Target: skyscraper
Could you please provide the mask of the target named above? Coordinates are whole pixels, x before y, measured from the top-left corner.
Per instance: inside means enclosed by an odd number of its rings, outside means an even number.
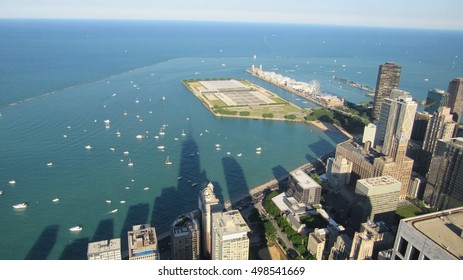
[[[425,191],[424,197],[424,201],[434,207],[440,210],[463,206],[463,138],[459,137],[460,138],[454,138],[439,140],[437,143],[431,162],[427,178],[428,180]]]
[[[150,226],[149,224],[145,224],[141,225],[137,225],[133,226],[133,230],[128,232],[128,242],[129,256],[129,260],[159,260],[160,258],[159,250],[155,228]]]
[[[171,241],[171,259],[176,260],[196,260],[200,259],[200,225],[198,219],[200,216],[199,209],[185,214],[180,215],[172,224],[170,237]]]
[[[202,244],[202,256],[207,259],[211,257],[211,238],[212,214],[215,212],[220,212],[223,208],[219,201],[214,193],[214,187],[212,183],[209,183],[204,189],[200,191],[198,199],[198,206],[201,213],[201,234],[202,238],[201,242]]]
[[[390,176],[380,176],[382,177],[377,177],[358,180],[355,191],[356,195],[352,208],[352,213],[351,222],[355,230],[359,230],[361,224],[368,221],[377,222],[382,221],[392,225],[395,220],[395,213],[398,204],[401,187],[401,182]]]
[[[391,93],[391,97],[384,99],[381,107],[377,129],[375,137],[375,141],[376,149],[386,155],[395,158],[402,158],[405,154],[406,150],[402,155],[397,155],[399,142],[406,142],[405,147],[406,148],[411,136],[417,105],[409,93],[401,90],[394,89]]]
[[[389,97],[393,89],[397,89],[399,85],[401,70],[401,66],[392,62],[387,62],[384,64],[380,65],[378,73],[373,105],[372,117],[375,119],[379,119],[381,105],[385,98]]]
[[[429,113],[432,114],[437,111],[439,107],[443,107],[448,106],[449,93],[444,91],[445,90],[438,89],[434,89],[428,91],[425,108],[424,110]]]
[[[249,239],[247,234],[250,230],[239,211],[235,210],[224,212],[212,213],[212,260],[248,260],[249,256]]]
[[[454,115],[453,120],[458,124],[460,123],[462,119],[463,107],[463,78],[456,78],[449,82],[448,90],[449,94],[448,107],[450,107],[453,114]]]
[[[423,150],[424,150],[432,154],[436,146],[438,140],[452,138],[456,124],[452,118],[453,116],[449,107],[440,107],[433,115],[428,123],[425,138],[423,144]]]
[[[289,181],[289,187],[287,193],[288,196],[295,198],[297,202],[302,203],[307,206],[309,206],[320,203],[321,195],[321,186],[317,183],[309,176],[304,172],[299,169],[294,171],[290,172]]]

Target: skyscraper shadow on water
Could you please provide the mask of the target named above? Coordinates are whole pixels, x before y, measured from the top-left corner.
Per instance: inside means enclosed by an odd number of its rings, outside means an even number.
[[[114,223],[113,219],[107,219],[100,221],[91,240],[91,242],[95,242],[105,240],[109,240],[114,238]]]
[[[87,238],[81,238],[73,240],[70,244],[66,246],[61,254],[59,259],[62,260],[86,260],[87,258],[87,246],[88,248],[89,239]],[[69,233],[72,234],[74,233]]]
[[[237,160],[232,157],[228,156],[222,158],[222,164],[225,176],[229,198],[233,203],[231,208],[239,210],[245,220],[251,231],[247,234],[250,240],[250,248],[249,259],[262,259],[262,256],[270,256],[268,248],[266,245],[264,225],[259,217],[258,211],[254,204],[250,195],[249,186],[242,168]]]
[[[26,256],[24,260],[44,260],[46,259],[56,243],[59,227],[58,225],[50,225],[45,228],[35,243]]]
[[[150,220],[150,224],[156,228],[158,236],[169,229],[170,226],[179,215],[186,213],[198,208],[198,195],[200,190],[209,183],[205,170],[201,170],[200,161],[200,154],[198,146],[191,135],[194,134],[190,131],[187,138],[183,141],[182,145],[177,186],[170,186],[163,189],[161,194],[154,199],[154,204]],[[224,198],[218,185],[216,196]]]

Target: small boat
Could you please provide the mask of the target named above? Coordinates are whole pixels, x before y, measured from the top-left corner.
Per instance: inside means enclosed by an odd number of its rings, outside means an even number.
[[[134,164],[130,161],[132,160],[130,158],[129,161],[128,165],[129,167],[133,167]]]
[[[261,154],[261,152],[262,151],[258,150],[257,149],[256,154]]]
[[[171,162],[168,155],[165,162],[166,165],[172,165],[172,160]]]
[[[121,134],[119,130],[116,131],[116,136],[119,137],[121,136]]]
[[[144,136],[140,134],[135,136],[137,137],[135,138],[139,139],[143,139],[144,137]]]
[[[125,204],[127,202],[125,200],[121,200],[120,202],[121,204]]]
[[[256,148],[256,151],[261,151],[261,147],[257,147],[259,148]]]
[[[18,209],[23,209],[28,207],[28,204],[25,202],[21,203],[18,204],[14,205],[13,204],[13,208]]]
[[[139,103],[140,101],[139,102],[138,98],[136,98],[135,103]]]
[[[127,116],[127,112],[125,110],[124,112],[124,116]]]
[[[163,128],[162,126],[159,133],[159,135],[165,135],[165,131],[164,133]]]
[[[15,180],[11,180],[10,179],[9,184],[13,185],[17,183],[16,182]]]
[[[198,185],[198,183],[194,183],[190,186],[194,187]]]
[[[125,155],[129,155],[129,151],[124,151],[123,154]]]
[[[227,152],[227,155],[230,156],[231,154],[231,152]]]
[[[182,134],[181,134],[183,137],[186,136],[186,132],[185,134],[184,130],[182,130]]]
[[[115,151],[115,148],[111,147],[110,149],[111,151]]]
[[[237,154],[238,157],[241,157],[242,155],[242,153]]]
[[[175,141],[179,141],[179,138],[175,137],[177,138],[174,138]]]
[[[58,202],[61,200],[59,198],[56,198],[52,199],[52,202]]]
[[[51,167],[53,164],[54,163],[51,162],[47,163],[47,166]]]
[[[180,180],[184,177],[179,176],[177,179]]]
[[[149,187],[145,187],[144,190],[145,191],[149,190]]]
[[[92,146],[88,145],[87,146],[86,144],[85,149],[90,150],[92,149]]]
[[[111,213],[115,213],[119,210],[118,209],[114,209],[109,212]]]
[[[83,228],[81,226],[77,225],[77,226],[70,227],[69,230],[69,231],[74,232],[80,232]]]
[[[159,139],[159,136],[155,135],[157,136],[154,136],[155,139]]]
[[[162,146],[157,146],[158,149],[163,150],[165,149],[165,146],[160,145]]]
[[[222,146],[219,144],[215,144],[215,148],[216,146],[218,148]]]
[[[64,133],[63,138],[67,138],[67,135],[65,134]]]
[[[106,200],[106,203],[110,204],[112,201],[110,200]]]
[[[165,96],[162,96],[162,100],[165,101],[166,100]]]
[[[3,190],[0,190],[0,195],[4,194],[3,193]]]

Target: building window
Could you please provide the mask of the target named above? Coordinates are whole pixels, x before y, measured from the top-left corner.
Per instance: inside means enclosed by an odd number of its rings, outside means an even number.
[[[400,238],[397,251],[404,257],[405,257],[406,250],[407,250],[408,243],[407,239],[406,241],[403,237],[400,237]]]
[[[421,252],[416,248],[413,246],[412,245],[410,253],[409,260],[418,260]]]

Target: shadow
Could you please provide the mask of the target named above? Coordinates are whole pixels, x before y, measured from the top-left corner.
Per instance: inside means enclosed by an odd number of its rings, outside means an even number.
[[[164,253],[169,245],[169,236],[168,231],[171,225],[180,214],[187,213],[198,208],[198,195],[200,190],[209,183],[206,172],[201,170],[200,163],[200,155],[198,146],[192,137],[193,133],[190,131],[187,138],[183,141],[181,151],[181,157],[179,165],[179,170],[177,187],[171,186],[164,188],[159,196],[155,198],[151,215],[150,224],[156,228],[159,245],[167,248],[160,248],[161,254],[161,259],[165,258]],[[215,190],[216,194],[219,198],[223,198],[221,191],[221,187],[215,185]]]
[[[113,219],[107,219],[100,222],[90,242],[95,242],[105,240],[109,240],[114,238],[114,223]]]
[[[288,181],[289,175],[289,171],[284,168],[283,166],[279,165],[273,167],[272,170],[274,177],[278,182],[278,187],[282,190],[286,189]]]
[[[129,207],[126,218],[120,234],[121,242],[121,254],[123,259],[126,259],[128,255],[128,231],[132,231],[132,226],[135,225],[145,224],[148,222],[149,208],[149,204],[141,203]]]
[[[316,154],[321,155],[315,158],[307,154],[305,156],[308,162],[312,163],[313,169],[311,170],[305,170],[306,172],[309,171],[319,174],[325,173],[326,169],[326,162],[329,157],[334,157],[336,148],[333,148],[332,144],[323,138],[319,138],[317,142],[308,145],[309,149]]]
[[[46,227],[42,232],[38,239],[28,253],[25,258],[25,260],[44,260],[46,259],[56,243],[58,233],[59,225],[52,225]]]
[[[260,217],[260,214],[254,203],[253,198],[251,194],[243,171],[240,165],[236,159],[232,157],[222,157],[222,163],[228,192],[228,196],[231,202],[231,208],[239,210],[250,229],[248,235],[250,242],[250,248],[249,259],[260,259],[260,255],[265,255],[270,256],[270,252],[267,246],[264,223]]]
[[[72,243],[66,246],[61,254],[59,259],[62,260],[86,260],[87,258],[87,251],[89,240],[88,238],[78,238],[80,239],[75,239]]]

